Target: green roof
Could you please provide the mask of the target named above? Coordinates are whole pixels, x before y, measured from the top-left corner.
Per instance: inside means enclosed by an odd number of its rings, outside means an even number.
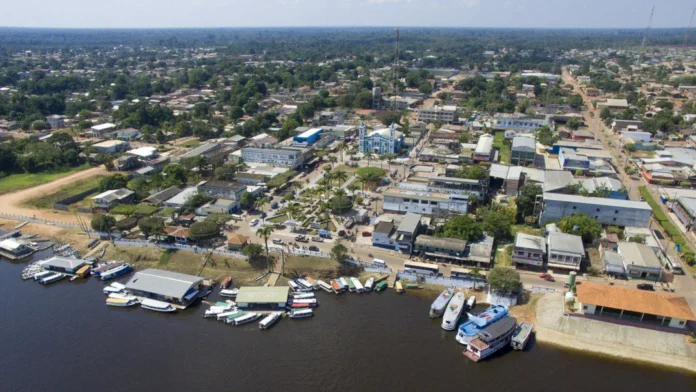
[[[276,303],[287,302],[290,287],[241,287],[234,302],[247,304],[252,303]]]

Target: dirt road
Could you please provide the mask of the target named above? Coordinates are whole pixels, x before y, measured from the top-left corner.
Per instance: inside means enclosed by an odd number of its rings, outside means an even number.
[[[54,181],[30,188],[7,194],[0,195],[0,212],[4,213],[34,217],[42,219],[67,222],[72,223],[78,223],[73,214],[65,212],[61,213],[50,210],[43,210],[22,206],[22,202],[31,199],[57,192],[61,187],[94,177],[98,175],[105,175],[107,172],[104,166],[100,166],[75,173],[58,179]]]

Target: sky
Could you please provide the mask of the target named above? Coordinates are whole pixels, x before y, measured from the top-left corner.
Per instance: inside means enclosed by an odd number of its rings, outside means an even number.
[[[127,0],[105,1],[67,0],[0,0],[0,26],[27,27],[106,28],[225,27],[391,26],[460,27],[617,28],[645,28],[648,23],[651,7],[656,5],[652,26],[656,28],[683,27],[688,26],[696,0],[293,0]]]

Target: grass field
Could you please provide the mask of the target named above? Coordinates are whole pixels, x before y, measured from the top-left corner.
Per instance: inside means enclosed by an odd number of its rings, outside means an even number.
[[[494,135],[494,147],[500,151],[500,163],[510,163],[511,148],[510,144],[506,143],[504,137],[504,132],[496,132]]]
[[[657,220],[674,243],[680,246],[682,253],[689,253],[693,254],[694,252],[683,237],[680,231],[671,221],[662,209],[658,201],[656,201],[645,186],[640,186],[639,191],[644,200],[651,206],[654,215]]]
[[[26,200],[23,204],[27,206],[42,209],[49,209],[53,208],[53,204],[61,200],[88,190],[97,187],[103,176],[97,176],[87,180],[81,181],[61,187],[59,191],[55,193],[42,196],[34,199]]]
[[[25,173],[11,174],[4,178],[0,179],[0,194],[8,193],[32,187],[38,185],[50,182],[61,177],[90,168],[89,164],[85,164],[77,167],[61,169],[49,172],[33,173]]]
[[[276,176],[269,181],[266,185],[270,188],[278,187],[286,183],[292,178],[297,175],[297,171],[293,170],[288,170],[288,171],[282,174]]]
[[[140,217],[149,216],[155,213],[159,208],[145,204],[134,205],[119,205],[111,209],[110,213],[118,215],[131,215]]]

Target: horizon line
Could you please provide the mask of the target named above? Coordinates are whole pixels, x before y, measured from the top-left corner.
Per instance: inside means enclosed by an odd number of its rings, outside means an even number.
[[[239,29],[308,29],[325,28],[332,29],[347,28],[351,29],[374,28],[431,29],[463,29],[530,30],[540,29],[547,30],[644,30],[645,27],[551,27],[546,26],[534,27],[523,27],[517,26],[507,27],[485,26],[442,26],[408,25],[367,25],[363,26],[357,25],[336,25],[294,26],[290,25],[282,26],[191,26],[147,27],[67,27],[45,26],[11,26],[0,26],[0,29],[26,29],[81,30],[155,30],[178,29]],[[680,26],[676,27],[651,27],[651,30],[675,30],[692,29],[688,26]]]

